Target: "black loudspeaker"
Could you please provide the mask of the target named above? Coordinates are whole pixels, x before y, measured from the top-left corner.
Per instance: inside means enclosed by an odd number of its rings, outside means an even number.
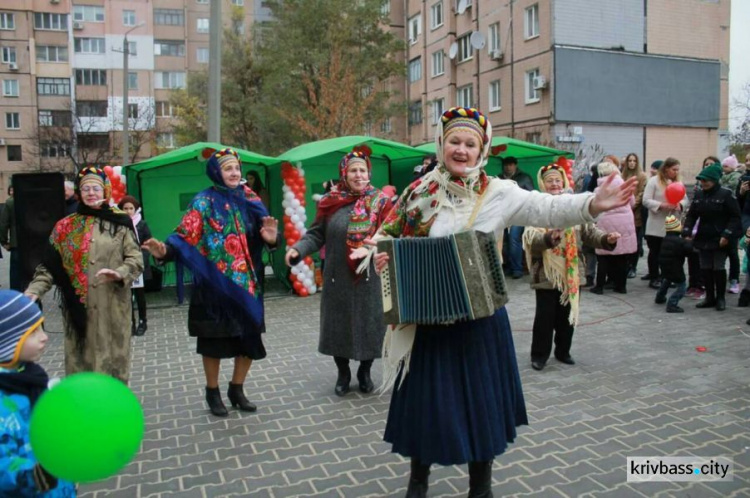
[[[12,178],[12,184],[14,188],[14,205],[16,221],[17,248],[20,258],[20,278],[24,289],[32,279],[36,268],[41,262],[52,230],[57,222],[65,216],[65,204],[64,177],[62,173],[42,173],[14,174]]]

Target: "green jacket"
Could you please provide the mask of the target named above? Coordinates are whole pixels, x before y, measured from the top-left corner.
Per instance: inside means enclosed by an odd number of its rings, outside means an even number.
[[[720,180],[720,186],[727,188],[734,194],[736,190],[742,174],[740,171],[735,170],[729,173],[724,173]]]
[[[0,214],[0,245],[4,246],[9,244],[11,249],[15,249],[17,245],[16,230],[16,221],[14,211],[14,197],[9,197],[6,202],[2,211]]]

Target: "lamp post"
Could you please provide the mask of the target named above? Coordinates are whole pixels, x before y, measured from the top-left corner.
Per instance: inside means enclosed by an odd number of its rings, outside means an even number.
[[[130,53],[127,35],[134,30],[145,25],[144,21],[127,30],[124,36],[123,47],[122,53],[123,51],[123,157],[122,166],[126,166],[130,162],[129,153],[129,132],[128,128],[129,110],[128,100],[129,88],[128,58]]]

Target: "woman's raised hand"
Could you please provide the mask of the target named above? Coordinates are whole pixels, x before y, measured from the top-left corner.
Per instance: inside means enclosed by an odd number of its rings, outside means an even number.
[[[142,249],[146,250],[157,259],[163,259],[166,255],[166,245],[162,242],[153,238],[151,238],[143,242],[141,246]]]
[[[275,245],[277,241],[278,227],[278,220],[270,216],[267,216],[262,218],[262,226],[260,232],[261,236],[265,242],[269,245]]]
[[[637,185],[637,177],[632,177],[618,186],[613,186],[612,183],[616,175],[609,175],[606,179],[600,186],[589,206],[589,211],[592,216],[597,216],[601,213],[607,211],[629,204],[630,198],[634,193]]]
[[[299,257],[299,253],[296,249],[290,248],[287,252],[285,256],[285,261],[287,266],[292,267],[291,260]]]

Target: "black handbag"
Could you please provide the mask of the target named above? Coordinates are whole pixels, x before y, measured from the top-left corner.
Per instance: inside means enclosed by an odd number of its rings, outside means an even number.
[[[144,284],[144,288],[146,292],[158,292],[162,290],[163,282],[163,270],[155,265],[151,265],[151,278],[145,280]]]

